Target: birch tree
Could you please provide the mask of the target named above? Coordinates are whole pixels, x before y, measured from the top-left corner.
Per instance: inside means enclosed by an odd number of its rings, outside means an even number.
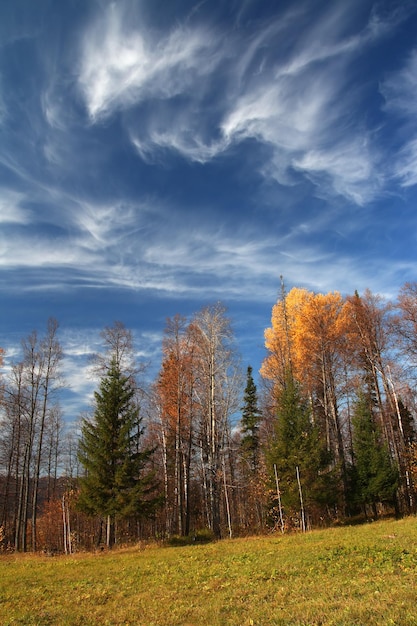
[[[188,535],[190,531],[190,497],[192,454],[194,446],[198,402],[195,390],[196,363],[194,343],[187,320],[178,315],[172,319],[168,318],[163,343],[163,362],[155,388],[158,407],[160,437],[163,448],[163,456],[165,483],[166,528],[168,534],[176,533],[182,535]]]
[[[40,338],[35,330],[22,342],[23,357],[21,361],[12,365],[10,375],[5,390],[5,413],[8,424],[11,448],[8,459],[8,470],[10,474],[9,485],[14,484],[15,494],[14,531],[14,545],[17,550],[27,551],[28,545],[28,526],[31,519],[31,546],[34,551],[37,547],[37,519],[39,511],[39,485],[47,444],[45,437],[49,422],[57,408],[58,392],[62,385],[60,368],[62,359],[62,350],[57,337],[58,325],[57,320],[49,319],[44,338]]]
[[[238,408],[237,397],[238,366],[233,346],[233,333],[223,305],[217,304],[202,309],[194,318],[191,324],[191,329],[196,347],[198,375],[197,393],[201,407],[201,411],[198,436],[201,454],[203,487],[205,498],[208,524],[216,537],[221,537],[222,458],[226,453],[225,443],[227,439],[226,433],[230,426],[230,415]]]

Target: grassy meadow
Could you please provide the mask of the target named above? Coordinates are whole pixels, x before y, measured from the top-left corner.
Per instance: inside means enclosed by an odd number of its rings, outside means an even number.
[[[50,557],[29,555],[4,555],[0,557],[0,625],[147,625],[261,626],[285,624],[325,625],[376,624],[417,625],[417,518],[411,517],[400,521],[383,521],[365,525],[313,531],[305,534],[275,535],[178,547],[142,546],[105,553]]]

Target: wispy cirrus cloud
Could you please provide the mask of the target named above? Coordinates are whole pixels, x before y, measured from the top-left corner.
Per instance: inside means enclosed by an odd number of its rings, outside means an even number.
[[[264,160],[256,165],[265,177],[276,179],[282,185],[297,185],[302,179],[312,182],[318,196],[327,198],[337,194],[360,206],[370,201],[384,188],[386,172],[380,166],[380,155],[365,122],[353,124],[351,113],[361,96],[360,89],[346,91],[354,62],[373,43],[396,26],[391,14],[383,20],[374,10],[358,30],[351,27],[351,14],[343,3],[336,3],[315,16],[303,3],[267,23],[263,22],[245,38],[245,29],[226,33],[213,26],[198,24],[198,10],[191,20],[178,23],[168,30],[150,28],[138,13],[133,20],[126,10],[127,3],[111,4],[86,27],[82,41],[78,83],[92,125],[86,131],[110,122],[110,118],[121,111],[123,125],[139,155],[149,161],[165,150],[175,151],[190,161],[207,163],[250,138],[266,147]],[[29,161],[18,160],[13,171],[28,183],[27,195],[12,196],[0,219],[20,227],[3,235],[2,268],[55,268],[61,281],[60,267],[70,270],[68,282],[87,280],[89,285],[110,285],[180,294],[204,292],[197,280],[217,279],[220,291],[232,293],[244,276],[273,280],[276,273],[270,262],[275,253],[288,254],[289,242],[308,258],[317,259],[296,236],[283,230],[279,237],[267,237],[260,231],[258,244],[242,233],[219,232],[210,224],[197,220],[192,230],[177,229],[174,222],[181,219],[175,206],[148,209],[145,203],[122,198],[99,201],[86,194],[77,198],[62,187],[49,183],[46,173],[64,176],[75,161],[96,164],[101,157],[91,136],[91,151],[86,157],[75,105],[65,105],[66,82],[53,73],[43,86],[31,133],[27,126],[31,161],[40,146],[51,171],[42,170],[41,178],[29,170]],[[385,85],[395,109],[404,113],[407,99],[414,88],[413,59],[400,75]],[[402,148],[396,170],[404,184],[414,184],[415,144],[411,142]],[[37,220],[49,226],[45,235],[29,233],[31,223],[37,223],[29,199],[36,201]],[[12,156],[3,162],[12,168]]]
[[[335,289],[348,293],[367,288],[387,294],[415,275],[415,186],[417,182],[416,85],[416,52],[410,51],[415,21],[404,21],[415,1],[380,3],[376,0],[326,0],[277,3],[261,0],[236,3],[183,0],[173,3],[132,0],[52,3],[10,0],[0,7],[0,30],[7,45],[0,44],[0,269],[2,346],[9,346],[52,314],[63,322],[65,369],[72,391],[66,406],[72,415],[91,398],[92,382],[86,376],[89,355],[99,348],[99,326],[120,318],[140,333],[136,353],[145,360],[158,360],[165,317],[179,312],[187,316],[209,301],[222,300],[232,311],[251,346],[262,346],[262,324],[278,294],[280,274],[286,283],[324,292]]]
[[[0,127],[1,127],[6,116],[7,111],[6,108],[3,98],[1,90],[2,86],[1,79],[0,81]]]
[[[185,26],[178,26],[165,35],[155,31],[151,32],[137,24],[132,27],[128,14],[124,12],[123,5],[112,4],[88,31],[84,38],[79,79],[79,84],[85,99],[90,117],[93,121],[110,114],[115,109],[128,107],[146,99],[158,98],[168,99],[193,89],[196,80],[200,77],[211,73],[221,59],[216,53],[216,43],[209,32],[202,28],[190,29]]]
[[[386,99],[386,107],[401,114],[406,118],[410,116],[415,116],[417,111],[417,49],[414,49],[401,70],[390,76],[385,80],[381,87],[382,93]]]
[[[204,163],[224,153],[233,145],[247,139],[254,139],[272,148],[270,160],[260,169],[266,175],[273,176],[282,184],[294,184],[293,170],[313,181],[319,191],[322,186],[328,193],[339,194],[358,204],[363,204],[374,197],[383,185],[384,177],[377,169],[379,163],[377,146],[371,146],[372,129],[352,124],[350,114],[361,99],[360,91],[346,95],[353,64],[367,48],[394,28],[402,14],[391,14],[383,19],[374,9],[359,31],[353,31],[350,22],[353,11],[343,3],[337,3],[315,16],[306,4],[290,10],[269,24],[261,24],[248,41],[238,29],[227,36],[214,28],[202,27],[196,22],[178,25],[167,32],[148,29],[142,22],[129,21],[122,5],[111,5],[85,33],[80,65],[79,85],[91,120],[96,122],[119,111],[125,111],[125,123],[132,142],[141,157],[149,161],[161,150],[174,150],[190,160]],[[307,28],[300,29],[300,20]],[[216,107],[211,106],[216,96]]]
[[[351,200],[358,205],[363,205],[375,198],[384,186],[384,173],[378,170],[378,156],[374,152],[366,133],[364,137],[357,136],[352,139],[340,141],[337,147],[333,148],[314,150],[306,150],[300,158],[292,160],[294,168],[299,169],[319,187],[319,195],[328,198],[335,192]]]
[[[394,169],[394,173],[397,178],[399,178],[403,187],[409,187],[417,184],[417,136],[411,140],[404,146],[400,150],[397,155],[397,160]]]
[[[5,188],[0,188],[0,224],[26,224],[31,221],[30,212],[22,207],[22,203],[25,197],[24,194]]]
[[[388,77],[381,86],[381,91],[386,101],[386,109],[395,113],[402,122],[398,133],[401,138],[402,145],[398,150],[394,160],[393,174],[399,180],[402,187],[409,187],[417,184],[417,133],[415,129],[415,122],[417,115],[417,49],[414,49],[402,69],[398,72]]]
[[[242,285],[249,279],[253,284],[252,292],[259,289],[259,297],[263,297],[265,283],[275,281],[277,271],[271,261],[294,244],[294,240],[286,242],[283,236],[265,236],[261,227],[258,233],[241,228],[231,233],[225,224],[221,229],[212,219],[202,220],[201,216],[189,217],[186,229],[174,227],[177,220],[182,219],[177,210],[169,217],[166,209],[163,221],[157,213],[154,217],[146,206],[115,203],[103,205],[79,201],[62,195],[59,204],[61,209],[66,207],[67,223],[61,223],[59,214],[48,211],[48,228],[36,234],[37,215],[33,211],[27,223],[16,224],[18,212],[13,218],[12,228],[0,233],[0,265],[5,288],[9,291],[69,291],[85,287],[118,288],[134,291],[148,291],[182,299],[187,297],[204,298],[209,284],[211,293],[218,297],[241,298]],[[146,225],[142,220],[142,213],[146,214]]]
[[[365,225],[353,214],[350,221],[336,209],[322,213],[299,212],[296,223],[290,220],[286,223],[283,214],[280,228],[276,232],[261,220],[249,228],[243,223],[231,229],[225,218],[221,226],[211,216],[211,209],[207,208],[206,217],[201,213],[187,215],[186,227],[177,228],[184,218],[178,207],[158,205],[153,198],[134,204],[118,201],[103,203],[82,200],[50,189],[48,197],[53,197],[67,218],[62,222],[61,213],[48,210],[44,217],[49,228],[38,234],[31,229],[38,217],[33,211],[22,216],[29,221],[0,234],[1,246],[0,266],[9,291],[57,290],[69,293],[84,287],[108,289],[115,288],[136,292],[147,292],[181,300],[188,298],[205,299],[208,288],[212,298],[238,300],[246,298],[243,286],[250,284],[251,296],[260,301],[269,301],[271,285],[275,285],[280,274],[285,274],[288,280],[305,283],[308,278],[307,267],[311,267],[314,276],[334,284],[335,276],[330,269],[345,264],[348,268],[349,260],[343,255],[343,236],[349,242],[358,236]],[[357,274],[351,269],[342,273],[350,276],[353,289]]]

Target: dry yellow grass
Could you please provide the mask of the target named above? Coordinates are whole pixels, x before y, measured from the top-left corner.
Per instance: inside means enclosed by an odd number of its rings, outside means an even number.
[[[74,555],[70,557],[4,556],[0,558],[0,625],[81,625],[216,626],[220,625],[263,626],[284,624],[327,625],[378,624],[417,625],[417,519],[411,517],[400,521],[385,521],[367,525],[315,531],[303,535],[273,536],[231,540],[195,546],[134,548],[101,554]]]

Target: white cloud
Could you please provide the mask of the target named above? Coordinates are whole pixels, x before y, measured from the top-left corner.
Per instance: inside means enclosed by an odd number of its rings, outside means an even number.
[[[215,157],[222,152],[229,146],[230,142],[226,140],[212,141],[209,145],[198,135],[198,131],[194,132],[190,132],[190,124],[181,124],[181,120],[176,119],[175,124],[160,130],[148,127],[147,132],[147,137],[144,139],[137,135],[135,131],[131,132],[131,141],[142,158],[146,161],[153,161],[155,150],[164,149],[175,150],[190,160],[201,163],[205,163]]]
[[[0,92],[0,126],[2,125],[6,117],[7,110],[2,97],[2,95]],[[1,84],[0,82],[0,86],[1,88]]]
[[[64,94],[62,90],[58,89],[58,86],[52,81],[48,88],[41,94],[41,105],[43,114],[48,124],[52,129],[60,131],[66,131],[68,128],[68,122],[71,117],[69,113],[70,109],[67,102],[65,102]]]
[[[353,122],[361,99],[360,90],[345,89],[350,75],[350,65],[373,41],[389,32],[395,25],[388,20],[383,21],[374,12],[365,28],[354,35],[344,37],[343,31],[349,18],[348,5],[336,4],[329,9],[328,14],[312,20],[310,27],[304,30],[302,38],[293,32],[293,46],[291,52],[279,59],[260,75],[247,82],[222,122],[223,135],[230,141],[253,137],[272,147],[272,159],[263,166],[263,173],[273,177],[282,184],[293,185],[296,181],[290,170],[295,168],[315,184],[318,195],[322,197],[338,194],[359,205],[375,199],[383,187],[385,174],[380,168],[380,153],[373,140],[372,129],[368,130],[362,120]]]
[[[395,110],[406,117],[412,116],[414,122],[417,111],[417,49],[414,49],[410,55],[406,63],[402,69],[389,77],[381,86],[381,91],[386,100],[386,105],[387,109]]]
[[[19,204],[28,199],[22,194],[9,194],[0,198],[0,222],[9,222],[12,227],[7,232],[0,232],[0,266],[5,270],[21,269],[39,270],[39,280],[27,283],[26,290],[63,287],[66,282],[69,286],[74,280],[87,280],[89,284],[106,285],[129,285],[137,264],[132,257],[132,250],[142,228],[142,213],[146,211],[146,205],[134,205],[127,202],[97,203],[81,200],[53,188],[46,188],[43,196],[38,191],[36,199],[46,207],[44,213],[38,215],[20,209]],[[48,230],[38,228],[42,220],[50,226],[56,236],[51,236]],[[13,289],[16,285],[10,284],[8,288]]]
[[[84,254],[80,257],[80,251],[76,249],[72,246],[70,241],[54,241],[44,236],[38,236],[28,233],[28,236],[16,233],[8,236],[0,235],[0,266],[4,268],[14,268],[18,267],[39,268],[50,266],[60,267],[74,264],[82,266],[87,265],[91,258]]]
[[[399,151],[394,169],[394,175],[399,178],[403,187],[409,187],[417,184],[417,136],[410,141]]]
[[[136,228],[136,223],[139,222],[138,216],[135,212],[135,208],[128,204],[114,203],[110,203],[107,205],[95,204],[88,202],[82,202],[79,210],[74,217],[74,222],[76,226],[80,231],[79,242],[82,246],[92,250],[108,246],[113,246],[117,244],[121,238],[125,237],[127,233],[132,234],[132,228]]]
[[[378,172],[376,165],[376,159],[372,154],[366,134],[364,138],[356,137],[351,141],[347,141],[327,150],[315,150],[307,151],[298,159],[294,159],[293,166],[302,170],[315,182],[317,182],[322,194],[326,194],[326,184],[332,188],[327,191],[327,195],[331,195],[331,190],[351,200],[356,204],[361,205],[372,200],[383,186],[383,174]]]
[[[196,78],[211,72],[218,59],[215,44],[208,32],[203,29],[189,29],[184,26],[178,26],[165,37],[159,33],[132,26],[123,11],[122,5],[112,4],[107,10],[85,34],[81,62],[79,84],[85,99],[88,111],[92,121],[110,114],[115,110],[135,104],[147,98],[171,98],[193,87]]]
[[[22,194],[8,189],[0,188],[0,224],[27,224],[31,221],[32,217],[29,211],[25,210],[21,205],[24,199],[24,195]]]
[[[415,122],[417,114],[417,48],[411,54],[403,68],[398,72],[390,76],[381,86],[381,91],[386,101],[386,109],[395,113],[399,116],[402,122],[401,136],[404,143],[395,156],[393,168],[393,175],[399,179],[401,186],[408,187],[417,184],[417,134],[415,130]]]
[[[180,299],[188,297],[199,298],[206,296],[208,287],[213,298],[241,299],[245,297],[243,285],[251,284],[251,297],[263,301],[269,298],[268,284],[275,284],[280,273],[289,275],[301,264],[332,264],[333,253],[329,253],[319,240],[316,247],[310,243],[319,232],[337,233],[337,211],[322,213],[318,217],[305,213],[295,226],[292,219],[287,226],[282,223],[279,233],[265,232],[262,222],[248,231],[244,222],[231,233],[225,222],[220,229],[217,222],[202,218],[201,214],[188,215],[186,225],[176,207],[156,207],[157,215],[153,216],[146,203],[134,205],[117,202],[105,204],[78,201],[63,195],[58,203],[69,216],[65,229],[58,239],[36,235],[36,228],[22,229],[2,239],[0,263],[3,270],[26,269],[36,278],[23,285],[9,281],[8,289],[30,290],[63,289],[67,292],[82,285],[105,288],[115,287],[136,291],[146,290]],[[80,354],[70,353],[71,358],[81,358],[92,349],[87,344]],[[49,216],[52,225],[55,219],[52,211]],[[206,215],[211,215],[212,209],[207,206]],[[154,211],[154,202],[149,200],[149,205]],[[346,233],[346,217],[342,225]],[[144,212],[147,220],[145,229]]]
[[[337,193],[361,205],[379,193],[382,179],[377,173],[378,154],[368,146],[372,137],[363,126],[355,128],[348,122],[350,111],[358,106],[353,93],[348,98],[343,91],[349,76],[349,65],[369,45],[393,28],[389,19],[383,20],[374,11],[363,29],[349,35],[349,23],[352,13],[344,3],[338,3],[328,8],[327,13],[312,16],[301,6],[259,29],[247,42],[239,38],[239,32],[225,34],[197,26],[178,25],[167,33],[153,31],[141,23],[128,20],[122,5],[113,5],[85,32],[79,82],[90,117],[95,121],[116,111],[146,102],[154,104],[126,118],[127,132],[141,157],[151,161],[161,148],[176,151],[191,160],[203,163],[226,151],[232,145],[250,137],[272,148],[271,160],[260,169],[265,175],[273,176],[282,184],[295,184],[290,168],[295,167],[313,181],[319,190],[323,183],[326,190],[317,193]],[[297,27],[308,18],[309,22],[301,38]],[[216,107],[213,111],[206,103],[216,92]],[[174,101],[176,96],[182,96],[181,105],[177,106]],[[351,139],[348,145],[341,137],[347,133]]]

